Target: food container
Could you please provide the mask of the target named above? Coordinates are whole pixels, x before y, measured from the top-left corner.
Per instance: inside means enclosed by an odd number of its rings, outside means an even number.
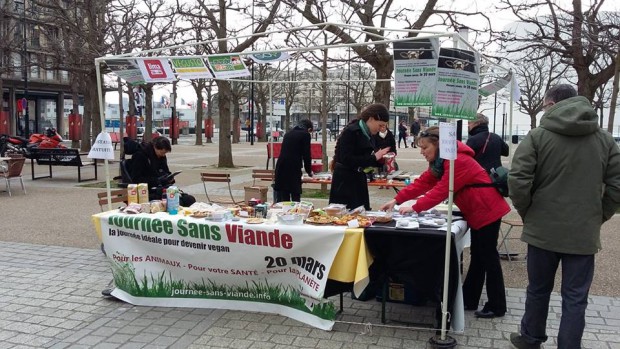
[[[212,220],[216,221],[220,221],[225,219],[231,215],[230,211],[226,210],[217,210],[213,211],[208,211],[206,218]]]
[[[137,184],[128,184],[127,186],[128,200],[128,204],[137,203],[138,203],[138,195]]]
[[[392,221],[393,217],[393,216],[392,212],[376,211],[368,211],[364,215],[368,217],[374,219],[375,222],[380,223],[387,223]]]
[[[329,204],[329,205],[323,208],[323,210],[327,215],[335,217],[340,217],[346,214],[347,212],[346,206],[342,204]]]
[[[281,212],[276,215],[278,222],[282,224],[291,225],[296,225],[303,224],[303,222],[306,216],[304,214],[292,213],[287,213]]]
[[[149,193],[148,184],[146,183],[139,183],[137,186],[138,203],[142,204],[145,203],[149,203]]]
[[[396,171],[396,164],[395,159],[396,155],[394,152],[390,152],[384,155],[383,154],[385,173],[390,174]]]

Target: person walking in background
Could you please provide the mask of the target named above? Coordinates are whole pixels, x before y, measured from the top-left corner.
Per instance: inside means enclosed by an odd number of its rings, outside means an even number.
[[[413,138],[411,145],[413,148],[417,148],[417,138],[421,128],[419,121],[417,118],[414,118],[414,120],[412,124],[411,125],[410,132],[411,130],[411,135]]]
[[[562,84],[553,87],[546,92],[543,101],[544,112],[539,127],[531,130],[515,151],[508,179],[510,197],[524,224],[521,240],[528,244],[527,257],[528,284],[526,294],[525,311],[522,318],[520,333],[511,334],[510,341],[514,348],[538,348],[547,340],[546,323],[550,299],[558,266],[562,264],[562,312],[557,341],[559,349],[580,348],[584,329],[588,295],[594,272],[595,254],[601,249],[600,232],[602,224],[613,216],[620,205],[620,151],[612,136],[598,126],[598,117],[587,98],[578,95],[572,85]]]
[[[475,120],[468,123],[469,138],[466,143],[475,153],[475,160],[489,173],[493,169],[502,165],[501,160],[501,156],[509,156],[509,145],[501,139],[501,137],[489,131],[489,120],[485,115],[478,113]]]
[[[407,127],[404,120],[400,122],[398,128],[398,148],[402,147],[401,146],[401,139],[404,143],[406,148],[408,147],[407,142]]]
[[[497,247],[501,218],[510,211],[510,207],[494,187],[471,187],[476,183],[491,183],[488,173],[474,160],[472,149],[457,140],[457,157],[454,163],[454,192],[459,194],[454,196],[454,202],[459,208],[471,229],[471,263],[463,287],[464,302],[467,310],[477,309],[486,277],[486,288],[488,301],[481,310],[475,312],[475,317],[488,318],[505,316],[506,309],[506,299],[503,275]],[[439,127],[433,126],[420,133],[418,145],[421,149],[421,153],[429,163],[428,169],[417,179],[398,193],[393,200],[389,201],[382,206],[381,210],[392,211],[394,206],[418,198],[413,206],[401,206],[399,212],[403,214],[428,210],[439,204],[447,198],[449,193],[449,161],[439,158]]]
[[[370,210],[370,204],[367,181],[366,172],[382,165],[380,161],[390,150],[388,147],[376,150],[372,136],[386,129],[389,118],[388,108],[382,104],[376,103],[367,106],[362,110],[359,116],[345,127],[338,138],[335,148],[333,171],[329,202],[334,203],[345,204],[349,210],[363,205],[366,210]]]
[[[313,175],[311,168],[311,133],[313,130],[313,124],[309,119],[303,119],[294,128],[285,134],[282,143],[281,152],[276,164],[274,189],[277,202],[288,201],[300,201],[302,189],[302,175],[301,168],[303,167],[308,175],[312,177]]]

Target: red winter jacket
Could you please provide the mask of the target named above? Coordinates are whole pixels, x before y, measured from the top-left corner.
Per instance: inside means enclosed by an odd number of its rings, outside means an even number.
[[[491,183],[489,176],[473,157],[475,153],[471,148],[457,140],[457,159],[455,160],[454,183],[454,202],[458,207],[469,225],[475,229],[479,229],[501,218],[509,212],[510,208],[504,199],[494,187],[465,187],[466,185],[476,183]],[[449,160],[443,161],[444,174],[440,179],[436,178],[429,170],[424,171],[419,178],[398,193],[395,198],[398,204],[418,197],[418,201],[411,207],[417,212],[428,210],[448,198],[449,172]]]

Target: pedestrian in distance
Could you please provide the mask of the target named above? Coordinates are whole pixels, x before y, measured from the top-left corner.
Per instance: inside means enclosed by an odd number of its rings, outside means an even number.
[[[472,261],[465,280],[463,289],[465,308],[469,310],[477,310],[485,280],[488,300],[482,309],[475,312],[476,317],[484,318],[503,317],[506,311],[506,297],[502,270],[497,247],[501,218],[510,211],[510,207],[494,187],[473,187],[472,184],[492,182],[487,173],[475,160],[473,150],[461,142],[457,140],[457,157],[454,161],[454,201],[470,227],[471,235],[471,256]],[[429,165],[428,169],[417,179],[398,193],[393,200],[387,201],[380,210],[392,211],[396,204],[400,204],[399,213],[421,212],[431,209],[449,197],[449,178],[450,162],[439,157],[439,127],[433,126],[420,133],[417,144]],[[403,202],[418,198],[412,206],[402,206]]]
[[[490,132],[488,127],[489,121],[487,117],[482,113],[478,113],[475,120],[468,123],[468,129],[469,137],[466,143],[475,153],[475,160],[489,173],[493,169],[502,165],[501,160],[501,156],[509,156],[509,147],[507,143],[501,139],[501,137],[494,133]]]
[[[391,150],[387,147],[376,150],[372,136],[385,129],[389,120],[389,112],[386,106],[382,104],[376,103],[367,106],[362,110],[358,118],[349,123],[340,134],[336,143],[333,159],[333,171],[329,202],[334,203],[345,204],[349,210],[363,205],[366,210],[370,210],[370,204],[366,173],[382,165],[383,156]]]
[[[412,124],[411,125],[410,132],[411,130],[411,135],[413,138],[411,145],[413,148],[417,148],[417,138],[419,133],[421,129],[421,126],[419,120],[416,118],[414,118],[414,120]]]
[[[538,348],[547,340],[546,323],[555,274],[560,263],[562,267],[561,295],[562,299],[562,312],[557,340],[558,349],[581,348],[589,290],[593,279],[595,255],[601,248],[600,233],[601,225],[612,217],[620,205],[620,151],[612,136],[598,126],[598,115],[587,98],[578,95],[571,85],[561,84],[548,89],[543,100],[543,114],[539,127],[532,129],[526,136],[515,151],[508,179],[510,197],[524,224],[521,240],[527,243],[527,263],[528,283],[526,294],[525,311],[522,318],[520,332],[511,334],[510,341],[513,347],[520,349]]]
[[[298,125],[284,135],[281,152],[276,164],[275,173],[274,189],[277,202],[288,201],[300,201],[302,190],[302,174],[301,170],[302,166],[310,177],[314,176],[311,169],[311,134],[313,130],[313,123],[309,120],[305,119],[298,122]]]
[[[401,141],[403,141],[405,145],[405,149],[406,148],[408,147],[407,142],[407,127],[404,120],[400,122],[398,128],[398,148],[402,147],[401,146]]]

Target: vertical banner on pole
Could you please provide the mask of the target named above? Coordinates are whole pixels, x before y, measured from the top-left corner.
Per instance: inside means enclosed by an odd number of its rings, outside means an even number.
[[[399,42],[394,42],[395,97],[395,106],[428,106],[432,105],[435,89],[439,44],[438,39],[434,38],[429,39],[415,40]]]
[[[432,109],[432,113],[435,117],[474,120],[477,112],[478,104],[479,68],[479,55],[471,51],[453,48],[441,48],[438,61],[436,90]]]

